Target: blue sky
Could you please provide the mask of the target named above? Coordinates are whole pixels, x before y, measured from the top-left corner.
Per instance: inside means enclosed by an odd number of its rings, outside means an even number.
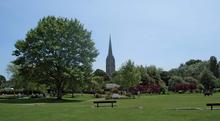
[[[72,18],[76,18],[80,20],[88,30],[92,31],[92,37],[100,54],[97,58],[94,64],[94,69],[99,68],[105,70],[105,62],[108,50],[108,43],[110,33],[112,38],[113,53],[116,60],[116,67],[119,68],[126,60],[131,59],[137,64],[148,65],[155,65],[166,70],[179,66],[179,64],[193,58],[198,59],[206,60],[213,55],[219,58],[220,56],[220,6],[220,0],[119,0],[58,0],[0,0],[0,52],[0,73],[8,77],[6,70],[7,65],[15,58],[11,54],[14,49],[15,42],[19,39],[24,39],[26,34],[31,28],[35,27],[40,18],[50,15]]]

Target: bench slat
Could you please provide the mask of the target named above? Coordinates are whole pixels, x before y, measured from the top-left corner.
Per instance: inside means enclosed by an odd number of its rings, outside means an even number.
[[[207,106],[220,106],[220,103],[207,103]]]
[[[112,104],[115,103],[116,103],[116,101],[110,100],[104,100],[100,101],[94,101],[93,103],[97,104],[97,107],[99,107],[99,103],[111,103],[111,105],[112,109],[114,105]]]
[[[116,103],[116,101],[94,101],[94,103]]]
[[[211,110],[213,110],[213,106],[220,106],[220,103],[208,103],[205,105],[210,106],[211,106]]]

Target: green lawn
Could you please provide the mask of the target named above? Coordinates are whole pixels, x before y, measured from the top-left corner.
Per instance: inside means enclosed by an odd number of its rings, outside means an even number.
[[[220,102],[220,93],[217,93],[212,96],[206,97],[200,94],[181,94],[159,95],[153,95],[141,96],[135,99],[125,99],[117,100],[117,106],[113,108],[109,107],[103,107],[97,108],[93,105],[92,100],[94,100],[93,95],[79,95],[72,99],[66,97],[64,101],[58,101],[51,99],[44,100],[40,99],[29,100],[9,99],[0,98],[0,121],[220,121],[220,110],[213,110],[213,111],[206,109],[210,107],[205,106],[207,102]]]

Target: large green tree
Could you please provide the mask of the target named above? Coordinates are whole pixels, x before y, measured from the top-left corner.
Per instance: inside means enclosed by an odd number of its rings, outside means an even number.
[[[215,56],[211,56],[209,62],[209,68],[211,72],[212,72],[214,76],[218,78],[219,76],[219,64],[218,66],[217,58]]]
[[[192,77],[198,80],[200,79],[200,73],[205,69],[203,68],[207,68],[209,64],[208,63],[207,61],[193,60],[194,59],[187,61],[186,64],[181,65],[180,67],[175,69],[172,69],[168,72],[172,75],[170,76],[179,76],[183,78],[188,77]]]
[[[171,74],[167,71],[162,71],[160,74],[161,80],[163,80],[167,86],[169,83],[169,79],[171,78]]]
[[[94,73],[93,72],[93,76],[98,76],[103,78],[105,82],[109,82],[110,81],[110,77],[108,76],[106,72],[100,69],[96,69]]]
[[[0,87],[2,87],[3,83],[7,82],[6,81],[6,78],[2,75],[0,75]]]
[[[148,79],[149,82],[157,83],[161,80],[160,73],[163,71],[161,69],[157,68],[155,67],[157,66],[152,65],[147,67],[147,72],[150,77],[149,81]]]
[[[211,70],[205,69],[201,72],[200,76],[200,80],[201,84],[203,84],[205,91],[211,91],[215,88],[216,84],[215,80],[216,82],[216,79],[212,72],[209,71]]]
[[[169,88],[173,88],[176,84],[180,83],[184,83],[185,82],[182,77],[178,76],[172,76],[169,80],[169,85],[168,83],[169,87]]]
[[[54,84],[56,89],[56,94],[58,99],[62,99],[62,94],[65,84],[74,77],[74,75],[79,72],[74,70],[79,70],[84,72],[84,76],[91,70],[92,62],[94,62],[96,57],[98,53],[91,38],[91,32],[87,31],[81,23],[76,19],[72,19],[50,16],[45,17],[38,22],[37,26],[29,31],[28,32],[25,39],[17,41],[15,45],[16,49],[13,54],[18,57],[13,63],[20,66],[20,74],[24,75],[25,79],[30,80],[35,80],[42,83],[49,84]]]
[[[129,89],[127,88],[135,86],[139,84],[141,80],[141,76],[140,72],[133,62],[130,60],[129,60],[119,69],[118,74],[121,75],[117,77],[121,77],[117,79],[121,79],[119,81],[120,85],[126,89]]]
[[[147,67],[145,67],[142,65],[138,66],[137,67],[138,71],[140,72],[141,78],[141,82],[144,83],[148,83],[148,82],[150,79],[150,77],[147,72]]]
[[[29,83],[31,83],[31,81],[29,81],[25,80],[23,76],[19,73],[20,66],[19,65],[15,65],[12,63],[10,63],[7,67],[7,71],[10,75],[10,79],[12,82],[13,87],[16,89],[21,89],[26,90],[30,89]]]

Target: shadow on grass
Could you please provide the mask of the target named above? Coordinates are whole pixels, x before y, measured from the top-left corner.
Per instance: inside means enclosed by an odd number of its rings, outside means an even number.
[[[83,100],[65,99],[58,100],[55,98],[36,98],[22,99],[14,98],[10,97],[12,98],[0,98],[0,103],[16,104],[25,104],[30,103],[28,104],[35,103],[73,103],[82,102]]]
[[[0,99],[16,99],[18,97],[12,96],[0,96]]]
[[[94,108],[104,108],[104,107],[109,108],[114,108],[118,106],[116,105],[113,106],[113,107],[110,105],[100,105],[97,107],[97,105],[94,105]]]

